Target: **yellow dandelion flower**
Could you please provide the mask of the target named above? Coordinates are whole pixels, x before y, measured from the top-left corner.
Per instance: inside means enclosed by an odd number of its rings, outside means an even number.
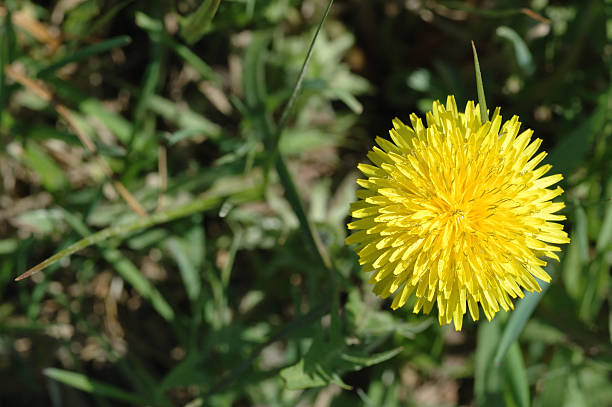
[[[461,330],[463,318],[469,308],[473,320],[479,320],[479,304],[490,321],[501,306],[505,311],[513,308],[512,298],[523,297],[523,290],[541,291],[535,277],[549,283],[551,277],[542,269],[547,263],[540,258],[546,257],[558,260],[559,245],[570,241],[561,224],[554,222],[564,220],[564,216],[554,214],[564,207],[564,203],[550,201],[564,191],[559,187],[547,189],[562,179],[562,175],[543,176],[551,169],[550,165],[537,166],[546,155],[544,151],[533,157],[542,142],[539,138],[531,142],[532,130],[519,131],[520,123],[516,115],[503,123],[498,107],[489,121],[482,123],[479,107],[469,100],[464,113],[458,112],[454,96],[448,96],[446,107],[437,101],[426,115],[427,126],[414,114],[410,115],[411,128],[395,118],[390,135],[393,142],[377,137],[378,146],[367,154],[373,165],[361,164],[357,167],[367,178],[356,181],[363,188],[357,191],[358,200],[351,205],[352,216],[357,219],[347,226],[355,232],[346,239],[347,244],[358,244],[356,250],[364,271],[372,273],[370,280],[374,293],[385,298],[396,292],[391,308],[396,309],[403,306],[413,292],[417,296],[413,311],[429,313],[436,303],[441,326],[453,321],[456,329]]]

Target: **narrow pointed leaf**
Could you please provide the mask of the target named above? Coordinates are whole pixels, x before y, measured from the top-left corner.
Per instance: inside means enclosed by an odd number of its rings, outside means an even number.
[[[130,393],[111,385],[95,380],[91,379],[83,374],[55,368],[48,368],[43,371],[44,375],[50,378],[80,390],[100,396],[107,397],[115,400],[119,400],[130,404],[141,405],[150,405],[151,401],[144,397],[136,394]]]
[[[119,48],[127,45],[131,43],[131,38],[128,36],[120,36],[89,46],[87,46],[55,62],[38,72],[38,77],[44,77],[49,75],[66,65],[71,63],[80,61],[95,55],[106,52],[115,48]]]
[[[488,121],[488,115],[486,102],[483,84],[481,72],[479,62],[475,45],[472,40],[472,45],[474,60],[476,80],[478,97],[481,115],[481,119],[483,122]]]
[[[499,366],[509,349],[516,341],[533,312],[550,285],[550,284],[539,282],[542,287],[542,291],[538,293],[535,292],[526,294],[524,298],[520,300],[516,308],[511,314],[510,318],[505,328],[494,357],[494,365]],[[552,275],[552,270],[548,266],[547,272]]]

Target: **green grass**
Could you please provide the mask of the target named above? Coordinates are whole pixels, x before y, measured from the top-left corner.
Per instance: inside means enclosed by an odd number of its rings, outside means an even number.
[[[410,406],[599,406],[612,404],[612,314],[610,306],[612,251],[612,182],[610,177],[612,113],[611,7],[605,2],[518,2],[510,8],[499,0],[480,5],[454,1],[421,2],[336,0],[118,1],[85,0],[64,8],[27,0],[6,0],[0,7],[0,356],[0,404],[38,406],[247,406],[251,405]],[[511,313],[500,312],[492,322],[465,320],[462,333],[437,325],[436,316],[415,315],[407,307],[391,312],[390,301],[375,298],[351,248],[344,244],[349,205],[354,198],[357,163],[364,162],[376,136],[385,136],[395,116],[405,120],[412,111],[422,116],[433,100],[455,94],[461,110],[467,100],[485,99],[490,109],[500,106],[505,119],[514,114],[542,140],[553,170],[564,174],[565,225],[573,240],[547,268],[553,279],[542,294],[525,296]],[[13,279],[38,264],[45,269],[18,283]],[[475,79],[471,39],[476,44],[481,74]],[[40,96],[40,86],[52,93],[52,103]],[[140,218],[130,197],[149,214]]]

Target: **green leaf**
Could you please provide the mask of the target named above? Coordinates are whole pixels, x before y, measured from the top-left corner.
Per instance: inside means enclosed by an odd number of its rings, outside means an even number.
[[[364,350],[347,348],[340,338],[331,342],[323,339],[322,335],[318,335],[313,341],[307,354],[296,364],[281,371],[281,377],[285,380],[288,389],[293,390],[324,386],[333,382],[346,389],[352,388],[341,380],[341,375],[347,372],[360,370],[365,367],[380,363],[393,357],[401,351],[402,347],[372,355],[367,354]]]
[[[205,368],[206,355],[201,354],[196,350],[188,352],[184,359],[170,370],[160,383],[160,387],[165,390],[181,386],[187,386],[210,382],[212,378]]]
[[[499,325],[499,315],[490,322],[480,322],[478,326],[477,344],[475,358],[474,389],[476,405],[485,407],[492,406],[499,406],[504,405],[501,393],[501,385],[499,372],[492,363],[494,354],[497,348],[501,333]]]
[[[140,271],[136,266],[117,249],[106,247],[102,244],[102,253],[105,260],[112,264],[115,270],[122,277],[144,298],[148,300],[156,311],[167,321],[172,321],[175,316],[173,309],[163,296]],[[76,230],[83,236],[92,236],[86,225],[77,217],[64,210],[64,219]],[[103,242],[98,242],[99,246]]]
[[[550,284],[539,281],[540,285],[543,286],[540,292],[527,293],[518,303],[515,310],[511,314],[510,319],[505,328],[494,358],[494,365],[499,366],[506,354],[506,353],[515,342],[538,304],[545,293],[549,289]],[[552,267],[547,267],[547,271],[550,275],[554,274]]]
[[[610,274],[610,262],[603,255],[597,257],[588,267],[588,272],[586,280],[586,285],[584,293],[581,299],[579,314],[581,318],[587,321],[592,321],[598,314],[604,302],[608,297]]]
[[[265,104],[266,97],[265,76],[265,59],[267,47],[271,38],[271,33],[267,31],[257,31],[253,36],[244,56],[243,75],[243,81],[244,95],[248,109],[261,109]],[[263,112],[255,112],[262,114]]]
[[[313,37],[301,68],[292,93],[290,98],[282,113],[281,117],[279,121],[277,130],[278,134],[278,138],[286,125],[292,113],[298,95],[302,88],[302,83],[306,74],[310,60],[312,56],[317,38],[333,4],[333,0],[330,0],[324,13],[320,20]]]
[[[500,340],[502,319],[505,315],[497,315],[492,322],[480,322],[478,330],[475,367],[475,396],[477,405],[488,407],[507,405],[529,407],[529,389],[526,372],[520,349],[516,342],[506,354],[500,366],[495,365],[494,356]]]
[[[525,42],[516,31],[509,27],[505,26],[501,26],[496,29],[496,33],[498,36],[507,40],[513,45],[517,63],[522,70],[529,75],[533,74],[535,71],[535,65],[530,51]]]
[[[330,0],[311,43],[289,101],[282,113],[281,118],[275,130],[270,125],[267,112],[263,109],[266,91],[264,86],[262,52],[265,48],[269,40],[269,34],[259,34],[254,37],[245,57],[245,67],[244,84],[245,98],[250,109],[257,109],[255,120],[258,131],[262,132],[267,145],[270,149],[266,165],[265,176],[267,180],[268,168],[274,163],[281,182],[285,190],[285,194],[300,223],[300,228],[305,240],[311,247],[323,267],[339,276],[331,261],[326,249],[308,218],[291,174],[282,156],[278,155],[278,147],[282,131],[292,112],[296,97],[301,89],[302,83],[313,49],[317,36],[334,1]]]
[[[94,98],[87,98],[79,102],[79,108],[81,112],[91,117],[94,117],[102,123],[123,143],[128,143],[132,133],[133,127],[131,123],[118,113],[113,112],[99,100]],[[94,138],[97,142],[98,137]]]
[[[200,274],[189,257],[184,247],[182,241],[176,238],[171,238],[166,241],[166,246],[170,253],[177,263],[189,300],[195,302],[198,298],[200,294],[201,284]]]
[[[227,188],[223,191],[200,197],[187,204],[156,213],[146,218],[139,219],[110,227],[90,235],[78,241],[61,251],[43,261],[18,277],[16,281],[24,279],[58,261],[85,248],[112,238],[126,236],[136,231],[140,230],[199,212],[208,210],[218,207],[221,203],[230,198],[239,201],[258,195],[259,191],[259,187],[250,188],[250,180],[238,182],[231,188]],[[231,189],[236,188],[236,193]]]
[[[84,0],[69,9],[63,21],[62,27],[64,32],[69,37],[82,38],[88,35],[94,18],[99,16],[101,3],[95,0]]]
[[[358,289],[352,289],[349,293],[347,303],[345,309],[350,332],[354,332],[358,337],[367,336],[372,336],[379,337],[389,333],[395,333],[407,338],[414,338],[416,334],[420,333],[429,327],[433,321],[432,317],[424,319],[415,317],[415,322],[399,321],[394,317],[392,312],[387,310],[381,311],[368,306],[362,301],[360,293]]]
[[[41,235],[47,236],[62,229],[61,228],[64,224],[64,220],[63,211],[56,209],[35,209],[37,210],[28,211],[20,214],[15,217],[16,224],[21,228],[32,230]]]
[[[150,405],[151,401],[146,397],[136,394],[130,393],[111,385],[95,380],[89,378],[83,374],[55,368],[48,368],[43,371],[44,375],[50,378],[75,388],[86,392],[132,404],[139,405]]]
[[[181,129],[187,129],[194,132],[198,131],[200,134],[208,137],[213,140],[219,140],[222,133],[221,127],[199,114],[187,108],[181,107],[173,102],[156,95],[148,98],[148,108],[161,116],[169,122],[174,124]]]
[[[506,379],[504,383],[507,395],[512,401],[512,405],[519,407],[530,407],[529,396],[529,383],[528,383],[526,370],[523,359],[522,353],[518,344],[515,342],[508,351],[506,359],[503,364],[503,372]]]
[[[17,249],[18,245],[18,240],[14,238],[10,238],[6,239],[1,239],[0,242],[0,255],[5,255],[13,252]]]
[[[128,283],[132,285],[137,292],[150,302],[153,307],[165,320],[170,321],[174,320],[175,316],[173,308],[165,299],[159,290],[157,290],[133,263],[129,260],[117,249],[110,249],[104,252],[104,258],[111,263],[112,263],[115,269]]]
[[[552,164],[555,171],[564,174],[571,174],[580,164],[584,162],[585,157],[591,147],[595,135],[599,134],[607,123],[610,116],[610,100],[612,100],[612,86],[610,86],[607,91],[598,98],[598,107],[591,115],[568,134],[552,149],[547,159]]]
[[[221,0],[204,0],[196,11],[185,18],[181,22],[181,34],[187,43],[192,44],[196,42],[204,36],[208,31],[220,4]]]
[[[284,130],[292,114],[298,96],[302,89],[302,85],[312,56],[317,38],[333,4],[333,0],[330,0],[324,13],[320,20],[307,52],[291,95],[285,107],[284,108],[275,131],[272,135],[271,144],[271,150],[269,154],[269,161],[274,161],[278,153],[280,140]]]
[[[109,10],[105,13],[92,24],[88,33],[90,36],[94,34],[107,23],[113,19],[120,11],[135,0],[125,0],[115,5]]]
[[[315,128],[306,128],[304,129],[292,128],[285,131],[286,134],[280,142],[279,147],[280,152],[285,156],[289,155],[292,156],[299,155],[301,152],[308,151],[320,148],[338,145],[341,140],[340,137],[325,132]]]
[[[607,193],[605,196],[607,203],[603,219],[601,224],[601,228],[598,236],[596,246],[596,250],[603,253],[608,247],[612,242],[612,179],[608,181],[607,189]]]
[[[363,111],[363,106],[358,100],[351,92],[346,89],[337,88],[333,87],[328,87],[325,93],[332,97],[335,97],[339,99],[356,114],[361,114]]]
[[[161,42],[165,44],[187,63],[197,71],[203,79],[209,80],[217,84],[223,83],[220,77],[213,69],[188,47],[176,41],[165,32],[163,28],[163,24],[159,21],[152,18],[141,12],[137,12],[135,21],[137,26],[149,32],[151,36],[156,36]]]
[[[566,254],[562,265],[564,286],[569,296],[573,298],[578,303],[580,302],[586,283],[583,277],[583,270],[586,270],[586,265],[589,260],[588,223],[584,208],[577,203],[573,214],[575,219],[571,236],[571,241],[566,250]]]
[[[120,36],[89,46],[87,46],[73,53],[52,63],[38,72],[37,76],[41,78],[46,77],[67,64],[77,62],[90,57],[116,48],[123,47],[131,43],[131,38],[128,36]]]
[[[553,354],[548,370],[549,373],[542,378],[541,383],[542,388],[537,397],[534,401],[534,405],[538,407],[554,407],[563,406],[566,399],[568,377],[571,371],[571,350],[560,348]]]
[[[47,153],[34,142],[27,142],[23,157],[24,163],[35,171],[40,176],[42,183],[47,190],[51,192],[54,192],[64,188],[68,184],[68,180],[65,175],[64,172]]]
[[[485,96],[482,78],[480,67],[475,45],[472,40],[472,46],[474,61],[476,79],[478,98],[480,109],[481,117],[481,121],[484,122],[488,121],[488,114]]]

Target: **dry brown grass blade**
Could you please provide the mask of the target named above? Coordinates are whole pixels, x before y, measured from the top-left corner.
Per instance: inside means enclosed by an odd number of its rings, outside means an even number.
[[[521,12],[526,15],[535,20],[550,24],[552,23],[551,20],[550,20],[543,16],[528,8],[521,8]]]
[[[72,113],[68,108],[55,99],[50,91],[41,83],[30,78],[10,65],[5,66],[5,72],[8,77],[17,82],[44,100],[49,102],[55,109],[59,116],[65,120],[75,133],[81,142],[97,161],[106,175],[112,183],[117,192],[130,207],[135,212],[142,217],[147,217],[147,213],[143,207],[121,182],[117,180],[112,170],[104,159],[97,153],[97,149],[94,142],[88,136],[80,130],[76,123]]]

